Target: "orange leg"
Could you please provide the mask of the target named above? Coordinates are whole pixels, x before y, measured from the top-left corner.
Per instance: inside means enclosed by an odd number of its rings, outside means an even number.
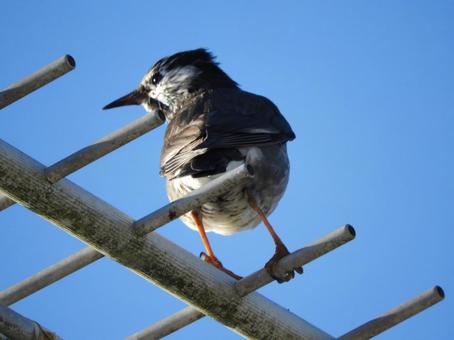
[[[280,259],[288,255],[289,251],[275,231],[266,216],[257,204],[256,200],[254,199],[252,195],[246,192],[246,196],[249,204],[254,211],[256,211],[260,219],[264,224],[274,241],[276,248],[275,253],[271,259],[265,264],[265,268],[273,278],[277,280],[280,283],[288,281],[294,277],[294,272],[293,270],[287,273],[283,277],[279,277],[274,274],[274,266],[278,263]],[[302,275],[303,271],[302,266],[298,268],[295,268],[295,271]]]
[[[222,263],[218,260],[213,251],[209,242],[205,229],[203,225],[202,219],[198,212],[192,210],[191,214],[197,226],[199,234],[202,240],[202,242],[208,254],[208,255],[203,252],[199,255],[205,262],[209,263],[227,274],[238,280],[243,277],[237,275],[229,270],[223,267]]]

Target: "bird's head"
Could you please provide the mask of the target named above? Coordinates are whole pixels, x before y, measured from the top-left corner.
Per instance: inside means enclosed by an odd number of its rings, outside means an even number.
[[[220,88],[236,88],[238,85],[216,63],[212,54],[206,50],[201,48],[193,50],[181,52],[175,54],[161,59],[148,71],[140,83],[137,89],[107,105],[102,109],[108,109],[120,106],[129,105],[143,105],[148,112],[156,111],[157,106],[165,107],[170,116],[191,97],[195,94],[205,90]]]

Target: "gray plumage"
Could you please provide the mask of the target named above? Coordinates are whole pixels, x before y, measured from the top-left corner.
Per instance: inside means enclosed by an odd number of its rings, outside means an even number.
[[[229,160],[238,160],[242,158],[237,149],[254,146],[259,147],[267,145],[283,144],[295,138],[294,134],[289,125],[273,103],[264,97],[255,95],[238,89],[210,89],[194,96],[189,100],[175,113],[166,130],[160,161],[161,175],[171,178],[187,175],[197,177],[225,172],[225,168]]]
[[[254,196],[258,204],[267,216],[273,211],[285,190],[288,181],[289,169],[286,147],[286,142],[294,138],[291,128],[274,104],[266,98],[236,89],[218,89],[205,91],[191,98],[174,116],[167,128],[161,155],[161,174],[167,177],[167,191],[170,199],[175,200],[198,188],[210,180],[245,161],[255,169],[254,180],[246,187],[239,187],[211,202],[202,206],[200,210],[205,229],[225,235],[254,227],[260,222],[256,212],[251,209],[244,195],[245,188]],[[183,222],[192,228],[197,229],[191,217],[187,214],[182,218]]]
[[[166,186],[169,199],[173,201],[197,189],[226,172],[245,162],[255,170],[251,181],[237,186],[213,201],[203,204],[200,208],[182,216],[183,223],[199,232],[207,252],[201,254],[203,259],[236,279],[242,278],[225,268],[215,255],[204,231],[212,231],[225,235],[252,228],[263,222],[273,239],[276,247],[275,253],[265,266],[269,274],[279,282],[284,282],[294,278],[294,272],[303,273],[300,266],[286,273],[275,273],[275,266],[289,251],[266,218],[276,207],[286,188],[289,176],[289,165],[286,143],[295,138],[291,127],[273,103],[264,97],[243,91],[238,86],[218,65],[211,54],[204,49],[198,49],[176,53],[158,61],[146,74],[137,89],[107,105],[104,109],[127,105],[142,105],[147,111],[164,115],[168,124],[160,159],[160,174],[166,177]]]
[[[251,208],[245,196],[245,190],[254,197],[258,205],[266,215],[271,213],[282,196],[288,183],[289,163],[287,155],[286,142],[294,139],[295,136],[290,126],[274,104],[267,98],[243,91],[238,86],[227,74],[220,69],[211,54],[203,49],[178,53],[160,60],[148,71],[137,90],[104,107],[108,108],[131,104],[141,104],[149,111],[154,111],[159,106],[168,123],[160,160],[160,174],[165,176],[168,196],[172,201],[194,190],[228,170],[245,161],[254,168],[255,174],[253,181],[246,187],[238,187],[214,201],[203,205],[200,212],[205,229],[225,235],[254,227],[260,222],[256,212]],[[193,229],[197,229],[192,217],[188,214],[182,217],[183,222]]]

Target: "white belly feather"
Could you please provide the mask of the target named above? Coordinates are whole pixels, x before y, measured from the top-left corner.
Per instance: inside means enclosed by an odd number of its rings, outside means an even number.
[[[253,192],[258,204],[267,216],[275,209],[285,189],[288,181],[288,160],[285,147],[272,146],[267,149],[252,147],[240,149],[248,164],[252,165],[255,171],[253,182],[248,184],[248,191]],[[249,205],[244,193],[245,186],[237,186],[215,200],[204,204],[200,209],[205,230],[227,235],[256,227],[260,222],[258,215]],[[171,201],[178,199],[208,183],[223,174],[219,174],[210,176],[197,178],[186,176],[172,179],[166,183],[168,196]],[[182,221],[192,229],[198,230],[189,212],[181,217]],[[243,162],[233,161],[227,165],[227,171],[239,166]],[[275,160],[279,161],[285,165],[275,166]]]
[[[207,232],[212,231],[224,235],[228,235],[257,226],[260,221],[256,212],[251,209],[244,197],[244,189],[241,187],[235,187],[216,201],[207,203],[202,206],[200,210],[202,217],[204,227]],[[209,177],[193,178],[190,176],[179,177],[167,182],[167,186],[173,187],[167,190],[169,198],[172,201],[181,197],[201,187],[210,181],[220,176],[220,175],[207,176]],[[197,227],[192,218],[190,212],[181,217],[183,222],[192,229],[197,230]],[[241,162],[235,162],[237,167]]]

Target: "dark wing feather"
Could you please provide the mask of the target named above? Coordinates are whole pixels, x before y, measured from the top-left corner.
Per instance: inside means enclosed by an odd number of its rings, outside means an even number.
[[[207,137],[197,148],[220,148],[254,146],[280,143],[293,140],[295,136],[289,124],[273,103],[264,97],[237,90],[238,95],[232,95],[231,91],[224,91],[215,95],[216,101],[216,110],[206,114],[205,122],[205,126]]]
[[[199,120],[194,120],[191,124],[187,125],[187,124],[182,125],[170,123],[166,131],[166,134],[164,140],[164,145],[161,154],[161,159],[160,163],[161,169],[161,174],[165,176],[171,175],[175,175],[179,169],[189,162],[196,156],[204,152],[204,150],[200,149],[196,150],[197,146],[202,142],[202,133],[200,126],[204,123]]]
[[[290,126],[274,104],[266,98],[236,89],[221,89],[208,91],[199,95],[182,110],[177,112],[167,128],[164,145],[161,155],[161,174],[171,178],[186,175],[198,176],[223,172],[229,161],[242,159],[238,149],[242,147],[268,145],[287,142],[296,138]]]

